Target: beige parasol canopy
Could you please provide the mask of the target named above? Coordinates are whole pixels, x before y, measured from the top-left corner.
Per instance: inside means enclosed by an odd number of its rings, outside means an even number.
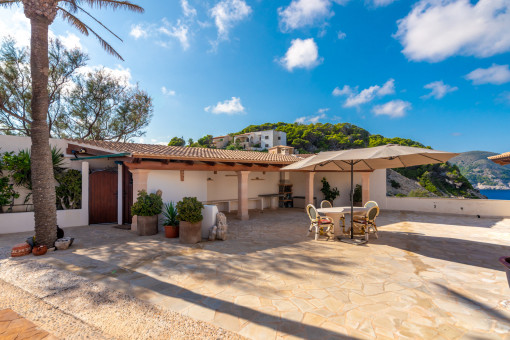
[[[369,148],[344,150],[340,151],[322,152],[318,154],[287,166],[281,169],[281,171],[349,171],[351,176],[351,191],[350,189],[351,203],[351,230],[350,240],[341,239],[342,241],[357,244],[361,244],[365,242],[354,242],[353,227],[353,196],[354,192],[353,181],[353,173],[356,171],[367,171],[379,169],[394,168],[437,163],[443,163],[459,154],[422,148],[403,146],[391,144],[381,146]]]
[[[353,171],[361,171],[390,168],[395,168],[436,163],[443,163],[458,155],[458,153],[440,151],[429,149],[388,144],[381,146],[370,148],[323,152],[287,166],[281,169],[283,171],[302,170],[315,171],[351,171],[351,164]]]

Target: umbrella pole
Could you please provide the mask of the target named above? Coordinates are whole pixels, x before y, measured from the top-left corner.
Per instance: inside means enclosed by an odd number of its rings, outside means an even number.
[[[354,203],[353,201],[354,193],[353,173],[354,173],[353,167],[355,163],[353,159],[351,162],[350,160],[351,170],[351,190],[350,194],[351,202],[351,212],[350,216],[351,220],[350,237],[351,238],[340,238],[340,241],[343,242],[357,245],[361,245],[367,243],[367,241],[366,240],[354,239],[354,223],[353,221]]]
[[[353,221],[353,198],[354,194],[353,181],[353,167],[354,163],[355,162],[351,161],[351,201],[351,213],[350,215],[351,219],[351,223],[350,238],[353,239],[354,237],[353,226],[354,228]]]

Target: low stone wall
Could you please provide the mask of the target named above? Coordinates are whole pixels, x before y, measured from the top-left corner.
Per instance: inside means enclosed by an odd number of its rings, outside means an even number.
[[[16,233],[19,232],[33,231],[35,226],[34,217],[34,212],[24,212],[22,213],[8,213],[0,214],[0,234]],[[88,211],[84,209],[75,209],[71,210],[61,210],[57,211],[57,222],[60,227],[68,227],[83,226],[88,224]]]
[[[487,217],[510,217],[510,201],[504,200],[472,199],[435,198],[396,197],[387,197],[382,208],[389,210],[395,210],[447,214],[452,214]]]

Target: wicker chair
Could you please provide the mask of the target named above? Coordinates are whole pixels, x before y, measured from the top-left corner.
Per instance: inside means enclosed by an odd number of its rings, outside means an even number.
[[[370,208],[367,212],[362,215],[354,216],[354,227],[359,229],[364,236],[368,242],[370,232],[374,233],[375,237],[378,238],[377,228],[375,220],[379,213],[379,207],[376,205]]]
[[[315,230],[315,240],[318,240],[320,235],[324,235],[327,236],[327,240],[334,237],[334,223],[332,219],[328,217],[319,215],[315,207],[311,203],[306,207],[306,211],[310,219],[311,223],[307,235],[308,237],[314,228]]]
[[[331,202],[327,200],[323,200],[320,205],[322,209],[323,208],[332,208],[332,206]]]

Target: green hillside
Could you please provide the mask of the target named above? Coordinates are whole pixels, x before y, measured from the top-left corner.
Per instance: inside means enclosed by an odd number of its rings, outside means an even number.
[[[424,147],[424,145],[411,139],[395,138],[387,138],[380,135],[372,135],[366,130],[353,124],[345,123],[332,124],[328,123],[323,124],[321,123],[312,124],[286,123],[281,122],[277,123],[267,123],[259,125],[251,125],[233,135],[250,132],[269,130],[273,129],[287,133],[287,145],[295,147],[299,153],[316,153],[322,151],[341,150],[355,148],[371,147],[388,144],[398,144],[407,146]]]
[[[481,188],[486,187],[494,187],[510,189],[510,165],[502,166],[486,158],[497,154],[496,153],[484,151],[471,151],[463,153],[456,157],[451,159],[450,163],[457,165],[463,175],[469,180],[472,185],[477,186]]]

